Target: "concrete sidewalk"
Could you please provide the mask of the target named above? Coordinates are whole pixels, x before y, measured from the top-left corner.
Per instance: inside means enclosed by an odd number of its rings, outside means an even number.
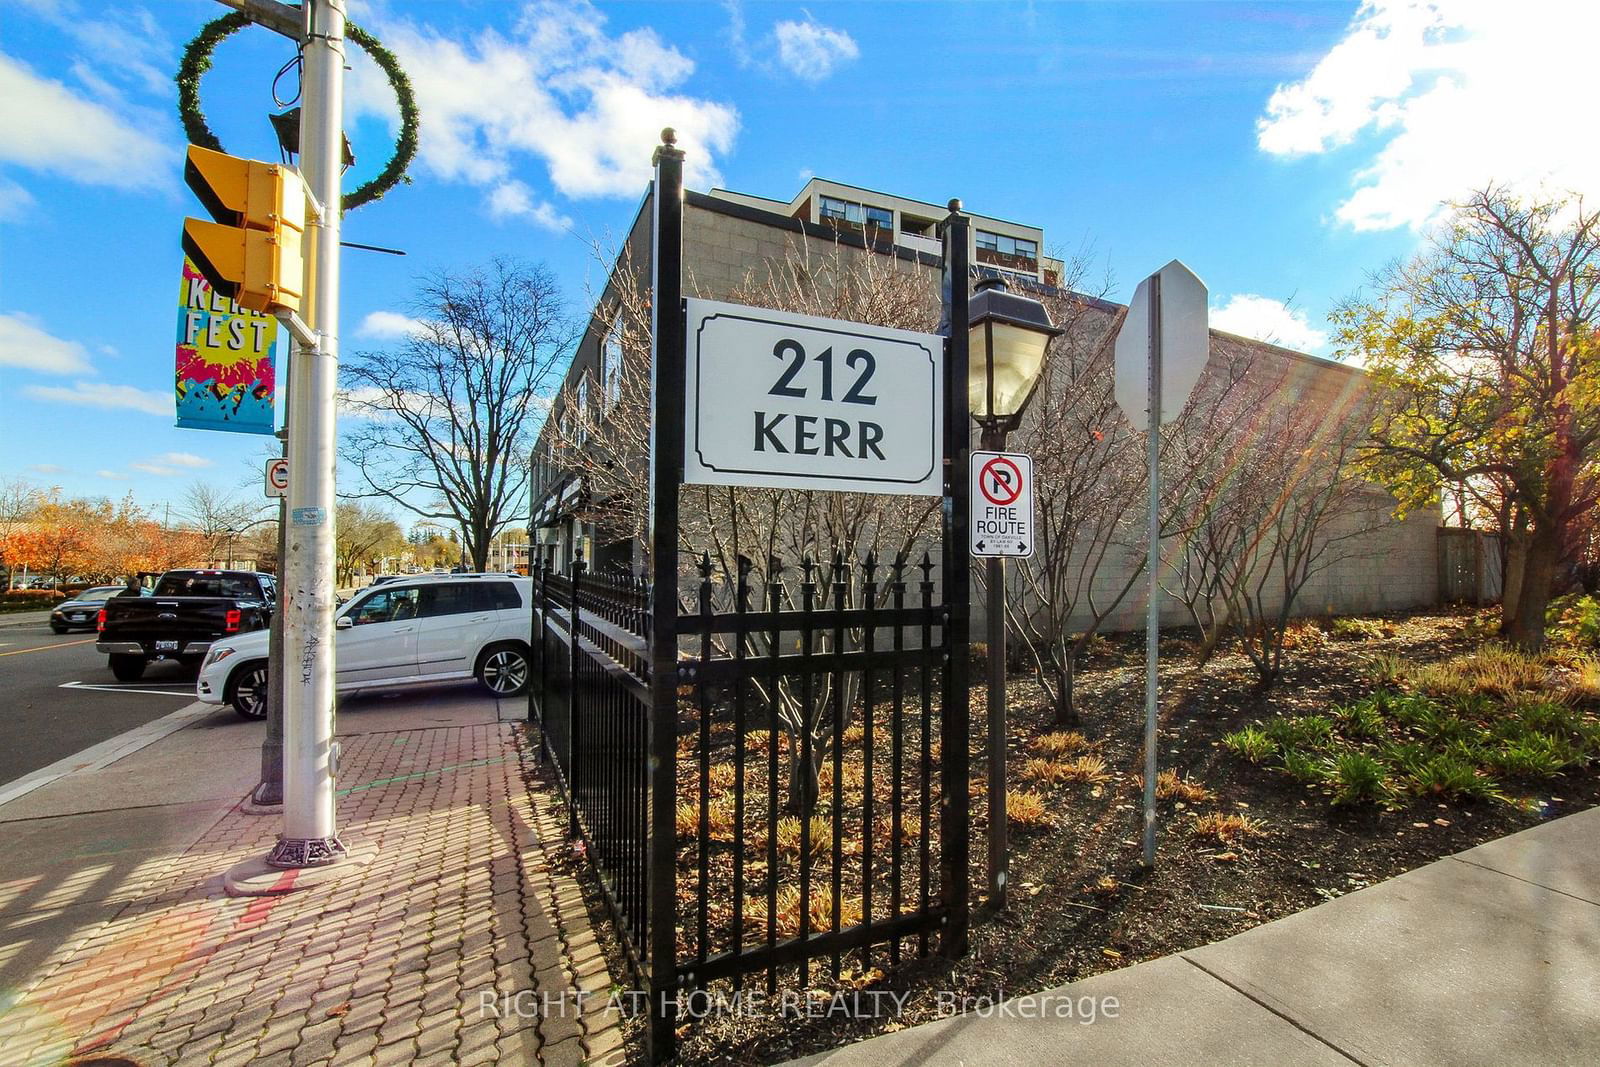
[[[965,1015],[900,1031],[800,1061],[831,1066],[904,1064],[1185,1063],[1274,1064],[1600,1064],[1600,820],[1595,808],[1492,842],[1212,945],[1109,973],[1010,1003],[1009,1017]]]
[[[525,707],[461,688],[402,698],[354,697],[340,706],[339,730],[343,751],[338,803],[340,835],[352,849],[376,854],[370,862],[330,884],[269,897],[229,898],[221,877],[234,862],[266,854],[280,827],[280,817],[246,815],[238,805],[256,781],[263,727],[220,709],[111,763],[70,772],[0,807],[0,1038],[0,1063],[55,1064],[86,1055],[126,1057],[141,1065],[412,1063],[442,1064],[622,1062],[620,1031],[603,1010],[611,981],[563,856],[561,826],[547,794],[529,792],[525,779],[531,760],[512,721]],[[503,1010],[519,992],[558,1002],[578,989],[603,994],[568,1010]]]
[[[48,609],[40,612],[20,612],[0,614],[0,629],[19,627],[35,627],[41,630],[48,630],[51,611]]]

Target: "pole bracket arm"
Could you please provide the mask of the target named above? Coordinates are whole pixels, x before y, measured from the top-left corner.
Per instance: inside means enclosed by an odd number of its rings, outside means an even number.
[[[272,314],[287,328],[296,341],[306,350],[314,354],[319,352],[321,347],[321,335],[304,322],[294,310],[280,309]]]
[[[301,8],[280,3],[275,0],[218,0],[224,5],[245,15],[252,21],[297,42],[302,41],[304,32],[304,16]]]

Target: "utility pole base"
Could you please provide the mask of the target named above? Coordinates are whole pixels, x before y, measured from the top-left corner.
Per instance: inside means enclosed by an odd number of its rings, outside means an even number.
[[[258,856],[239,862],[223,874],[224,891],[231,897],[274,896],[331,885],[351,875],[358,875],[376,856],[376,850],[368,847],[343,855],[339,862],[307,867],[281,867],[272,865],[266,857]]]
[[[337,837],[298,839],[280,837],[266,858],[268,866],[281,869],[323,867],[339,863],[349,858],[349,852]]]

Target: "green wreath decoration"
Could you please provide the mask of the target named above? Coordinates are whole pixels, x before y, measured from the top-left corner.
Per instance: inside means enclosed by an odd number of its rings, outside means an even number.
[[[401,117],[401,127],[394,152],[380,174],[342,197],[343,211],[349,211],[381,198],[398,184],[411,182],[405,172],[417,153],[419,113],[412,87],[395,56],[374,37],[353,23],[346,22],[346,37],[364,51],[383,71],[396,95]],[[224,150],[219,140],[206,122],[199,100],[200,80],[212,65],[212,53],[217,44],[252,22],[243,13],[229,13],[205,25],[186,47],[176,76],[179,114],[190,143],[219,152]]]

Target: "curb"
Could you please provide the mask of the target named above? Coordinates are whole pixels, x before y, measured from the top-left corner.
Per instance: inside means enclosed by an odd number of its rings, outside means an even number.
[[[39,788],[76,773],[102,769],[216,712],[220,706],[197,701],[179,710],[103,741],[7,783],[0,784],[0,808]]]

